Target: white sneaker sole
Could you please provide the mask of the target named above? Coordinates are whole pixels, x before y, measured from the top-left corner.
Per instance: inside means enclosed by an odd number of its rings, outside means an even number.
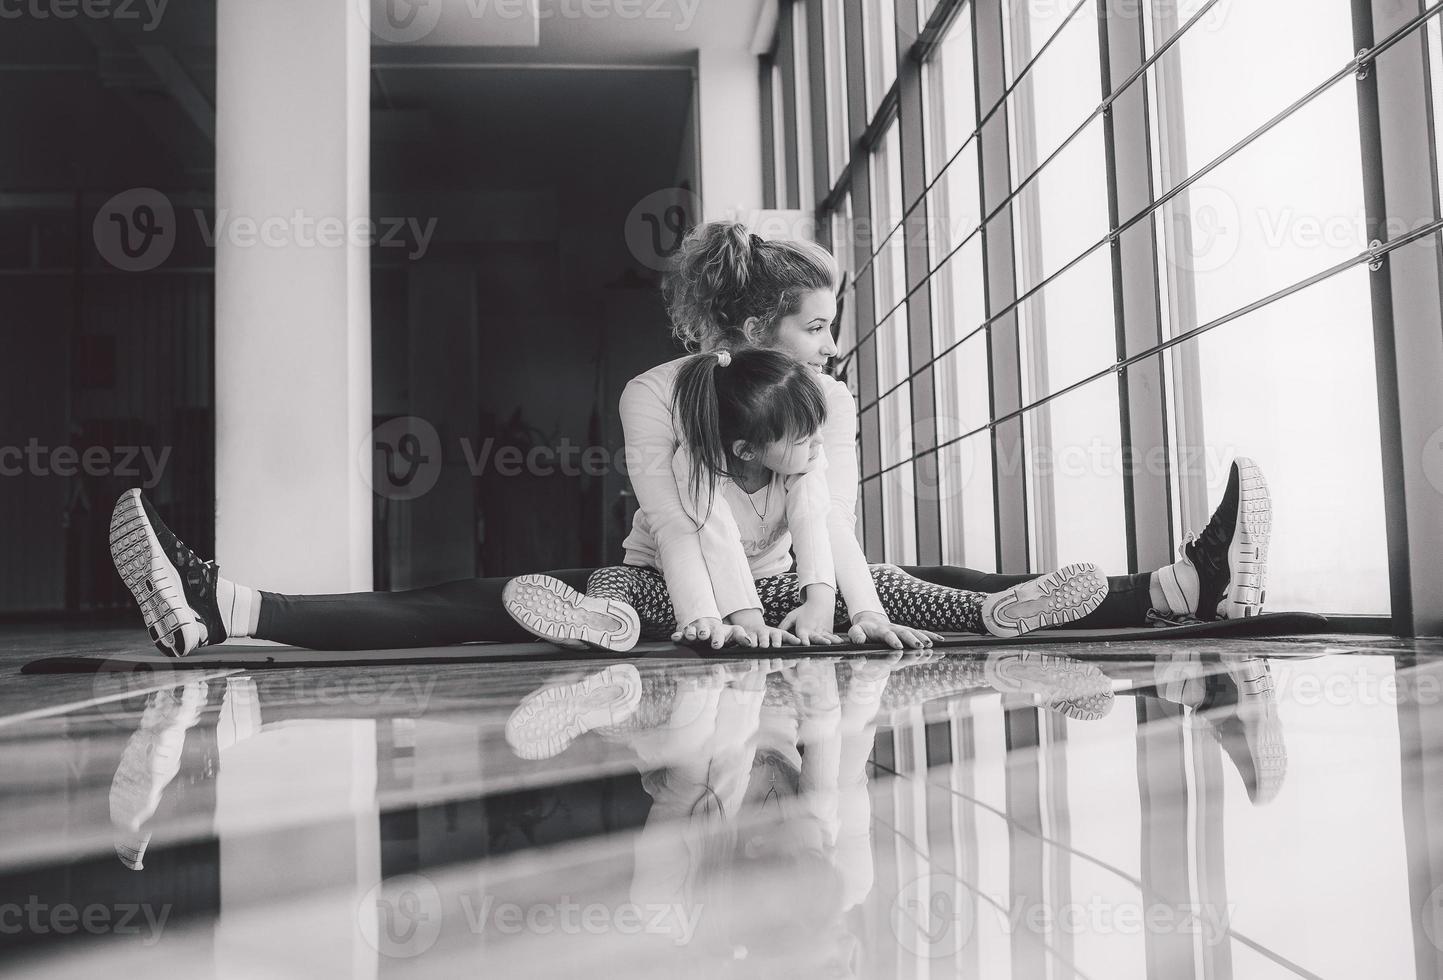
[[[640,627],[638,614],[627,603],[586,596],[557,579],[546,575],[532,574],[514,578],[504,587],[502,595],[504,608],[520,625],[540,638],[572,647],[579,643],[592,648],[621,652],[629,651],[639,639]]]
[[[984,626],[992,635],[1002,637],[1018,637],[1039,629],[1053,627],[1076,621],[1096,609],[1107,595],[1108,588],[1106,580],[1092,563],[1075,563],[1041,577],[988,597],[983,603],[981,614]]]
[[[547,687],[528,695],[511,715],[505,727],[505,739],[520,758],[531,760],[548,759],[561,753],[577,738],[588,731],[622,724],[634,714],[641,701],[642,687],[639,673],[633,665],[624,663],[610,666],[578,682]]]
[[[183,657],[208,641],[208,628],[187,604],[180,575],[163,551],[141,505],[139,488],[123,493],[112,512],[109,537],[111,555],[115,568],[140,607],[148,631],[157,649],[168,656]]]
[[[1266,600],[1266,575],[1271,527],[1271,507],[1269,491],[1261,469],[1251,458],[1239,457],[1236,461],[1239,471],[1239,491],[1237,521],[1228,553],[1230,580],[1227,594],[1217,607],[1217,615],[1228,620],[1260,615]]]
[[[1094,664],[1077,661],[1065,656],[1022,654],[1023,655],[990,656],[984,665],[984,675],[989,685],[999,692],[1030,695],[1039,698],[1046,706],[1073,720],[1084,721],[1099,720],[1111,712],[1115,700],[1110,679]]]

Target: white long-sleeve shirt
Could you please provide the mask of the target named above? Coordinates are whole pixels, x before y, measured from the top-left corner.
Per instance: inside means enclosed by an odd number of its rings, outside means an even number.
[[[658,566],[665,576],[678,623],[685,624],[704,617],[721,618],[739,610],[762,607],[753,582],[757,575],[742,543],[743,535],[727,491],[716,493],[709,511],[690,493],[689,458],[672,414],[672,397],[677,374],[685,357],[652,368],[631,381],[623,392],[620,405],[629,474],[641,508],[625,543],[627,564]],[[811,473],[788,479],[787,513],[790,541],[778,540],[757,557],[763,575],[783,572],[791,563],[777,564],[788,548],[796,548],[801,585],[835,582],[853,614],[865,611],[882,612],[865,558],[855,535],[855,506],[858,479],[855,450],[856,410],[851,394],[841,382],[819,376],[827,402],[827,419],[823,429],[823,452],[826,462]],[[753,541],[762,536],[754,528]]]

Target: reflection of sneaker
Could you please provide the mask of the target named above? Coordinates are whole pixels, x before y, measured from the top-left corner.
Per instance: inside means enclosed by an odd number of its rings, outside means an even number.
[[[1266,594],[1266,573],[1271,525],[1271,508],[1268,487],[1260,467],[1250,459],[1241,456],[1233,461],[1225,494],[1202,534],[1186,541],[1180,549],[1181,561],[1159,571],[1159,583],[1174,614],[1187,613],[1203,621],[1249,617],[1261,614]]]
[[[1076,563],[999,593],[991,594],[984,600],[981,612],[983,623],[990,634],[1001,637],[1017,637],[1033,631],[1076,621],[1096,609],[1107,595],[1108,585],[1096,566],[1090,563]]]
[[[138,489],[127,490],[116,503],[110,524],[110,549],[115,568],[139,605],[153,642],[162,653],[179,658],[200,646],[219,643],[228,637],[215,599],[218,568],[214,562],[204,562],[171,532]]]
[[[530,760],[548,759],[562,752],[579,736],[590,730],[622,723],[635,712],[641,699],[642,687],[639,673],[633,665],[624,663],[610,666],[578,682],[546,686],[528,695],[512,713],[505,727],[505,738],[519,757]]]
[[[1265,804],[1277,796],[1286,777],[1287,753],[1277,708],[1275,687],[1267,660],[1256,657],[1223,658],[1225,673],[1196,662],[1160,662],[1157,666],[1157,693],[1162,698],[1192,709],[1187,718],[1194,728],[1206,728],[1233,761],[1254,804]]]
[[[984,664],[984,674],[989,685],[1000,692],[1026,694],[1040,699],[1046,707],[1074,720],[1097,720],[1106,716],[1112,708],[1114,696],[1110,679],[1095,665],[1063,656],[1029,654],[1011,655],[992,654]]]
[[[159,807],[164,791],[179,772],[187,730],[198,722],[209,692],[204,681],[195,681],[173,691],[157,691],[148,697],[139,728],[128,740],[110,788],[109,805],[116,852],[122,863],[131,870],[142,870],[144,854],[152,835],[146,825]]]
[[[517,623],[540,638],[571,648],[590,647],[618,652],[629,650],[637,643],[640,631],[639,617],[631,606],[621,601],[586,596],[551,576],[532,574],[511,579],[503,589],[502,598],[505,609]]]
[[[1219,676],[1217,685],[1211,685],[1200,711],[1216,739],[1235,764],[1254,804],[1266,804],[1278,795],[1286,775],[1287,755],[1280,718],[1277,709],[1275,687],[1267,661],[1257,656],[1223,660],[1228,676],[1226,684]]]

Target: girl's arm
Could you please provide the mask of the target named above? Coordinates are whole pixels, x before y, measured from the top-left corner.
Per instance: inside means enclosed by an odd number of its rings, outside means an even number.
[[[823,429],[823,450],[829,463],[825,472],[830,500],[826,524],[833,555],[836,580],[853,622],[859,613],[876,613],[885,617],[883,607],[877,594],[866,558],[856,537],[855,515],[859,477],[855,443],[857,431],[857,412],[853,396],[845,385],[832,379],[831,383],[823,382],[827,401],[827,416]]]
[[[737,610],[761,606],[732,516],[724,500],[718,497],[700,527],[685,506],[673,467],[679,446],[673,424],[669,385],[661,385],[644,376],[630,381],[622,393],[620,405],[629,475],[641,508],[647,513],[679,628],[703,618],[719,619]]]

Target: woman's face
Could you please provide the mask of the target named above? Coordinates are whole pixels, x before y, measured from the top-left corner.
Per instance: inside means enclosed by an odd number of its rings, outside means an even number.
[[[839,353],[831,332],[831,326],[837,315],[837,301],[831,290],[819,289],[803,294],[797,311],[776,321],[770,346],[821,373],[825,368],[827,360]]]

